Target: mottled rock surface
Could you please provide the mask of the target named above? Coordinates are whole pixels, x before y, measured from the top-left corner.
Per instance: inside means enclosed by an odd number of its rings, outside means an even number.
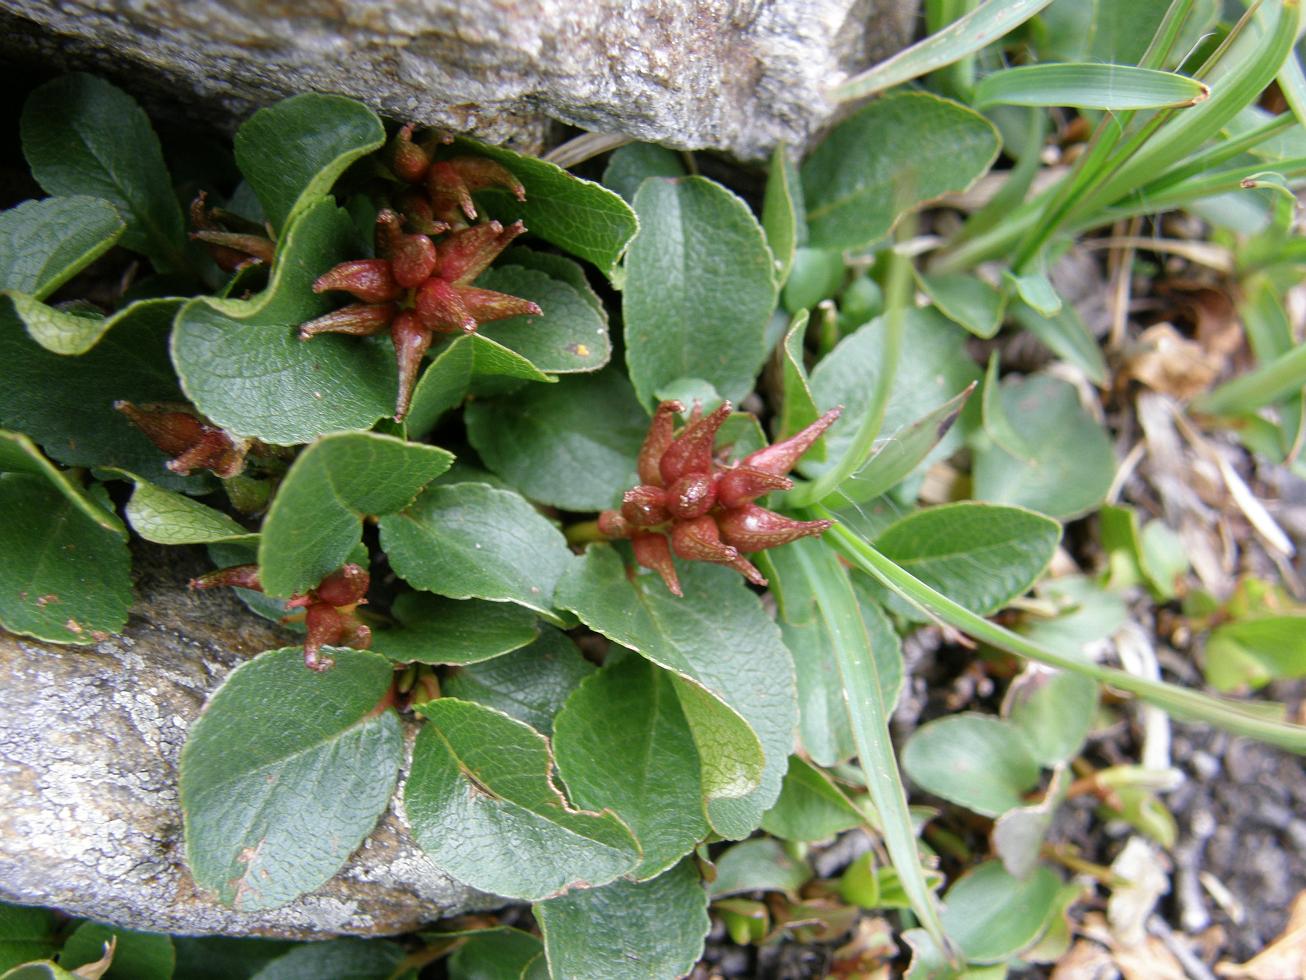
[[[208,695],[235,666],[261,651],[294,641],[221,592],[188,593],[183,582],[208,566],[187,551],[139,548],[135,559],[138,601],[125,634],[88,647],[62,647],[0,633],[0,900],[47,906],[133,928],[169,933],[262,935],[295,938],[343,934],[386,934],[406,931],[449,912],[494,902],[437,872],[416,847],[394,805],[340,875],[322,888],[281,909],[256,913],[233,913],[198,892],[185,869],[176,766],[187,731]]]
[[[850,74],[898,50],[909,36],[917,0],[391,0],[269,2],[250,0],[8,0],[0,17],[0,51],[40,66],[90,67],[138,94],[153,89],[169,101],[203,109],[228,124],[281,97],[309,90],[343,93],[365,101],[384,114],[539,151],[551,121],[685,148],[715,148],[752,160],[764,156],[780,139],[801,148],[834,111],[822,94]]]

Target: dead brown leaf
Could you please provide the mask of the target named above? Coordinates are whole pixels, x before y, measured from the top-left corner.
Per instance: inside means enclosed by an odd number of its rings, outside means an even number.
[[[1293,901],[1288,922],[1283,932],[1260,953],[1244,964],[1236,964],[1226,961],[1217,964],[1214,971],[1221,976],[1238,980],[1303,980],[1306,976],[1306,891],[1302,891]]]
[[[1162,322],[1147,328],[1128,349],[1125,356],[1125,368],[1129,375],[1148,387],[1181,400],[1192,398],[1210,387],[1220,372],[1223,358],[1208,351],[1202,344],[1184,337],[1169,323]]]

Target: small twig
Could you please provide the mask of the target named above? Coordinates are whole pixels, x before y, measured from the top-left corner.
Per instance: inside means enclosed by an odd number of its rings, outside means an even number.
[[[1163,918],[1154,914],[1148,919],[1147,926],[1148,931],[1159,939],[1179,962],[1192,980],[1218,980],[1215,976],[1195,954],[1191,949]]]
[[[576,165],[602,153],[615,149],[632,141],[632,137],[616,134],[584,133],[567,141],[545,154],[542,159],[565,169]]]

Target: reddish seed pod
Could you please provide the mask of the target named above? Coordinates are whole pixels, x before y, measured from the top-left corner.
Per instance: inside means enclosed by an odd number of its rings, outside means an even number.
[[[429,156],[423,148],[412,141],[413,124],[408,124],[401,128],[391,141],[389,149],[391,168],[400,179],[413,184],[420,183],[425,177],[431,162]]]
[[[724,402],[709,415],[692,422],[669,446],[659,460],[659,471],[666,484],[670,484],[689,473],[711,473],[713,460],[712,453],[716,434],[730,414],[732,409],[729,402]]]
[[[322,672],[333,666],[334,660],[321,655],[322,646],[340,646],[347,627],[345,619],[333,606],[325,603],[315,603],[308,608],[305,620],[307,636],[304,646],[305,663],[311,670]]]
[[[749,553],[786,544],[801,537],[819,535],[832,526],[833,522],[828,520],[808,521],[798,521],[773,512],[748,502],[740,508],[727,511],[717,516],[717,522],[722,539],[742,552]]]
[[[742,466],[726,471],[721,477],[717,488],[719,504],[726,509],[736,508],[770,492],[787,490],[793,488],[793,481],[784,476],[776,475],[752,468]]]
[[[336,333],[354,336],[369,336],[378,333],[386,327],[395,316],[396,308],[392,303],[380,304],[352,304],[301,324],[298,333],[299,339],[306,341],[317,334],[326,333]]]
[[[671,534],[671,542],[674,553],[681,558],[719,563],[731,563],[739,557],[738,552],[735,548],[721,541],[716,522],[711,516],[706,515],[692,520],[674,523]]]
[[[415,300],[415,312],[423,328],[437,333],[475,332],[479,324],[463,301],[459,290],[441,277],[429,279],[418,289]]]
[[[334,267],[316,279],[313,285],[314,292],[319,293],[326,291],[344,291],[369,304],[387,303],[396,299],[400,294],[401,290],[393,275],[390,262],[382,259],[367,259],[344,262]]]
[[[396,356],[398,375],[398,391],[394,418],[400,422],[406,417],[421,368],[423,359],[432,342],[432,332],[424,327],[416,313],[410,310],[404,310],[395,317],[391,327],[391,337]]]
[[[440,242],[437,248],[441,278],[460,286],[469,285],[516,238],[527,230],[519,220],[506,228],[497,221],[491,221],[455,232]]]
[[[605,510],[599,514],[597,521],[598,530],[601,534],[610,539],[623,539],[631,536],[633,528],[617,510]]]
[[[656,487],[642,485],[625,492],[620,513],[628,523],[636,527],[652,527],[666,522],[670,516],[667,510],[667,501],[665,491]]]
[[[638,472],[641,480],[645,485],[664,486],[659,466],[659,462],[674,438],[675,415],[684,411],[684,407],[679,401],[662,401],[657,407],[638,458]]]
[[[675,519],[689,520],[702,516],[712,508],[718,498],[714,479],[706,473],[692,473],[683,476],[672,484],[665,492],[666,508]]]
[[[435,245],[428,236],[420,234],[406,234],[399,237],[392,249],[390,263],[394,279],[398,285],[406,289],[415,288],[435,273],[437,266],[437,253]]]
[[[741,462],[741,466],[751,468],[776,475],[782,475],[788,473],[800,458],[820,436],[842,413],[842,405],[827,412],[818,419],[790,438],[752,453]]]
[[[313,590],[319,600],[336,607],[358,604],[363,601],[370,584],[370,576],[367,570],[357,564],[349,563],[326,577],[317,588]]]
[[[677,597],[683,596],[667,539],[659,533],[636,533],[631,538],[634,555],[640,565],[658,572],[670,592]]]
[[[190,580],[187,586],[193,590],[201,590],[218,587],[239,587],[262,592],[257,564],[244,564],[214,571]]]

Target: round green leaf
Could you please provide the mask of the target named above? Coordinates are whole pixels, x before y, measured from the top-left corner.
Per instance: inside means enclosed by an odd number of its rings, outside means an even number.
[[[180,797],[185,820],[187,863],[198,886],[214,892],[223,904],[245,912],[278,907],[330,880],[373,828],[393,795],[403,751],[400,723],[393,710],[376,711],[391,682],[392,664],[378,653],[327,648],[336,665],[322,673],[307,670],[300,647],[291,647],[265,653],[236,669],[210,699],[188,736],[180,761]]]
[[[612,153],[603,174],[602,183],[629,203],[633,203],[636,194],[643,181],[650,177],[683,177],[686,173],[681,155],[674,150],[654,144],[634,143],[620,147]]]
[[[1063,520],[1089,512],[1102,502],[1115,474],[1116,463],[1109,436],[1102,426],[1082,408],[1074,386],[1049,376],[1036,376],[1023,380],[1004,381],[996,398],[985,395],[985,428],[991,439],[977,450],[974,472],[974,494],[979,499],[1023,506]],[[997,409],[1020,441],[1014,446],[1003,440],[989,415]]]
[[[554,373],[572,373],[598,370],[610,360],[611,352],[606,311],[595,308],[584,294],[570,283],[552,277],[545,272],[518,265],[503,265],[489,270],[477,279],[477,286],[534,301],[544,311],[542,316],[514,317],[485,324],[480,333],[526,358],[540,371]]]
[[[129,473],[122,473],[136,483],[132,495],[124,511],[133,530],[145,540],[160,544],[173,545],[239,541],[252,541],[256,535],[227,515],[193,499],[155,486]]]
[[[394,942],[348,938],[341,938],[323,942],[316,942],[300,944],[268,963],[251,976],[248,980],[323,980],[328,977],[346,980],[387,980],[395,975],[406,954],[403,947]]]
[[[634,464],[648,426],[648,417],[636,399],[628,381],[615,369],[563,380],[554,385],[536,385],[503,399],[478,399],[468,406],[465,416],[469,439],[488,467],[533,500],[574,511],[593,511],[616,505],[624,491],[639,482]]]
[[[1061,538],[1061,527],[1057,522],[1031,511],[967,501],[924,509],[910,514],[893,524],[874,539],[875,547],[923,582],[980,615],[992,614],[1029,590],[1046,569]]]
[[[450,980],[521,980],[527,976],[526,971],[534,959],[543,957],[543,945],[539,938],[518,930],[500,927],[477,931],[464,939],[448,960]]]
[[[751,832],[778,795],[792,741],[796,715],[793,664],[774,624],[738,573],[721,567],[686,562],[677,566],[685,597],[677,598],[652,574],[628,576],[621,558],[611,546],[595,545],[570,570],[558,585],[558,604],[575,612],[590,627],[676,674],[675,687],[699,752],[707,819],[723,837],[740,838]]]
[[[550,973],[554,977],[601,977],[605,980],[642,980],[653,977],[679,977],[688,973],[702,954],[704,939],[711,924],[707,912],[707,898],[694,862],[687,860],[655,879],[639,883],[619,881],[597,888],[581,890],[537,904],[533,910],[541,925]]]
[[[769,833],[786,840],[808,842],[830,840],[838,833],[863,824],[865,820],[861,813],[823,771],[795,755],[790,758],[789,765],[779,798],[763,819],[762,828]]]
[[[557,379],[543,373],[529,361],[519,354],[480,334],[460,335],[436,355],[432,363],[423,373],[414,391],[411,407],[405,421],[410,437],[419,437],[429,432],[443,413],[459,405],[469,392],[472,382],[479,378],[519,379],[548,383]]]
[[[726,399],[737,400],[749,392],[766,357],[765,331],[776,302],[773,259],[760,226],[744,202],[718,184],[699,176],[678,179],[656,178],[643,182],[634,201],[642,225],[625,258],[626,282],[623,299],[627,366],[636,391],[642,403],[651,404],[656,390],[683,377],[698,377],[712,384]]]
[[[70,196],[28,201],[0,214],[0,288],[29,294],[36,300],[43,299],[114,245],[124,232],[125,222],[112,205],[103,200],[84,196]]]
[[[263,523],[259,546],[260,579],[266,594],[285,597],[305,592],[341,566],[361,539],[363,518],[396,512],[411,504],[425,486],[450,467],[454,457],[445,450],[376,433],[354,432],[325,436],[306,448],[289,468]]]
[[[1046,867],[1038,867],[1031,876],[1023,880],[1012,877],[1004,870],[999,860],[983,863],[959,879],[946,893],[942,917],[948,936],[957,943],[968,961],[979,963],[996,963],[1016,954],[1037,939],[1044,926],[1048,910],[1060,886],[1057,876]]]
[[[724,851],[716,861],[716,877],[708,887],[712,898],[752,891],[774,891],[795,895],[802,886],[814,876],[806,863],[791,856],[779,841],[767,838],[754,838],[734,845]]]
[[[917,273],[916,281],[934,304],[944,315],[976,336],[983,338],[992,338],[1001,326],[1006,304],[1005,298],[999,290],[972,274],[938,274],[930,275]]]
[[[296,326],[329,310],[332,301],[312,292],[312,281],[337,262],[354,257],[354,229],[347,213],[325,198],[307,207],[285,232],[269,288],[250,301],[196,299],[186,304],[178,315],[172,339],[172,357],[186,395],[213,422],[237,434],[280,445],[303,443],[328,432],[367,428],[394,408],[396,370],[388,339],[321,335],[305,342],[298,339]]]
[[[641,657],[627,657],[589,677],[574,692],[555,720],[553,743],[559,772],[573,801],[590,809],[611,808],[631,828],[641,845],[644,857],[632,876],[641,880],[654,877],[673,865],[707,835],[708,827],[703,811],[699,761],[689,724],[677,698],[671,675]]]
[[[986,816],[995,817],[1008,810],[1023,805],[1023,795],[1038,785],[1040,769],[1020,732],[1000,719],[973,713],[963,713],[942,718],[922,726],[909,738],[902,752],[902,765],[908,776],[922,789]]]
[[[861,248],[885,236],[903,215],[942,194],[964,190],[986,173],[1000,150],[997,132],[989,122],[972,110],[926,92],[906,92],[880,97],[838,125],[807,158],[801,169],[811,247],[837,249]]]
[[[104,80],[79,72],[54,79],[34,91],[23,108],[21,128],[24,153],[38,182],[49,194],[57,196],[88,195],[109,202],[127,223],[120,242],[126,247],[149,256],[161,271],[179,271],[187,268],[186,241],[181,210],[157,138],[146,115],[131,97]]]
[[[1004,705],[1004,713],[1015,728],[1023,734],[1034,758],[1043,765],[1052,766],[1075,757],[1079,752],[1091,728],[1097,711],[1099,696],[1097,681],[1070,671],[1052,670],[1033,664],[1009,685]]]
[[[0,903],[0,972],[14,966],[52,956],[59,948],[56,933],[56,925],[53,913],[44,909]]]
[[[403,798],[414,837],[435,865],[458,880],[493,894],[525,900],[545,899],[581,883],[599,886],[632,869],[639,861],[639,847],[627,828],[609,812],[597,813],[571,808],[550,779],[552,760],[547,740],[524,724],[486,707],[445,697],[422,705],[417,710],[428,719],[414,746],[412,766]]]
[[[443,689],[446,695],[494,708],[548,736],[552,734],[554,718],[576,687],[597,669],[580,652],[568,636],[555,628],[545,625],[536,641],[527,646],[496,658],[463,667],[445,679]]]
[[[423,593],[408,593],[397,597],[390,612],[402,626],[374,633],[372,649],[400,663],[471,664],[494,658],[532,643],[540,635],[536,617],[531,610],[511,604],[472,599],[456,600]]]
[[[507,167],[521,181],[526,191],[526,201],[520,202],[507,192],[493,187],[477,193],[488,203],[490,215],[504,223],[520,218],[532,233],[595,265],[608,277],[612,276],[618,261],[638,226],[636,216],[620,197],[598,184],[577,177],[549,162],[501,147],[460,140],[458,146],[475,154],[493,159]]]
[[[431,487],[407,510],[381,518],[381,541],[395,571],[414,587],[454,598],[474,598],[513,602],[552,616],[554,588],[573,558],[561,533],[516,493],[473,482]]]
[[[6,630],[55,642],[87,644],[123,629],[131,602],[130,555],[123,537],[92,519],[44,476],[18,472],[0,473],[0,556],[0,622]]]
[[[235,155],[238,166],[257,196],[265,214],[275,229],[283,230],[293,213],[305,206],[306,202],[329,191],[337,178],[351,163],[382,146],[386,135],[378,117],[364,104],[342,96],[305,93],[260,110],[242,125],[235,138]]]

